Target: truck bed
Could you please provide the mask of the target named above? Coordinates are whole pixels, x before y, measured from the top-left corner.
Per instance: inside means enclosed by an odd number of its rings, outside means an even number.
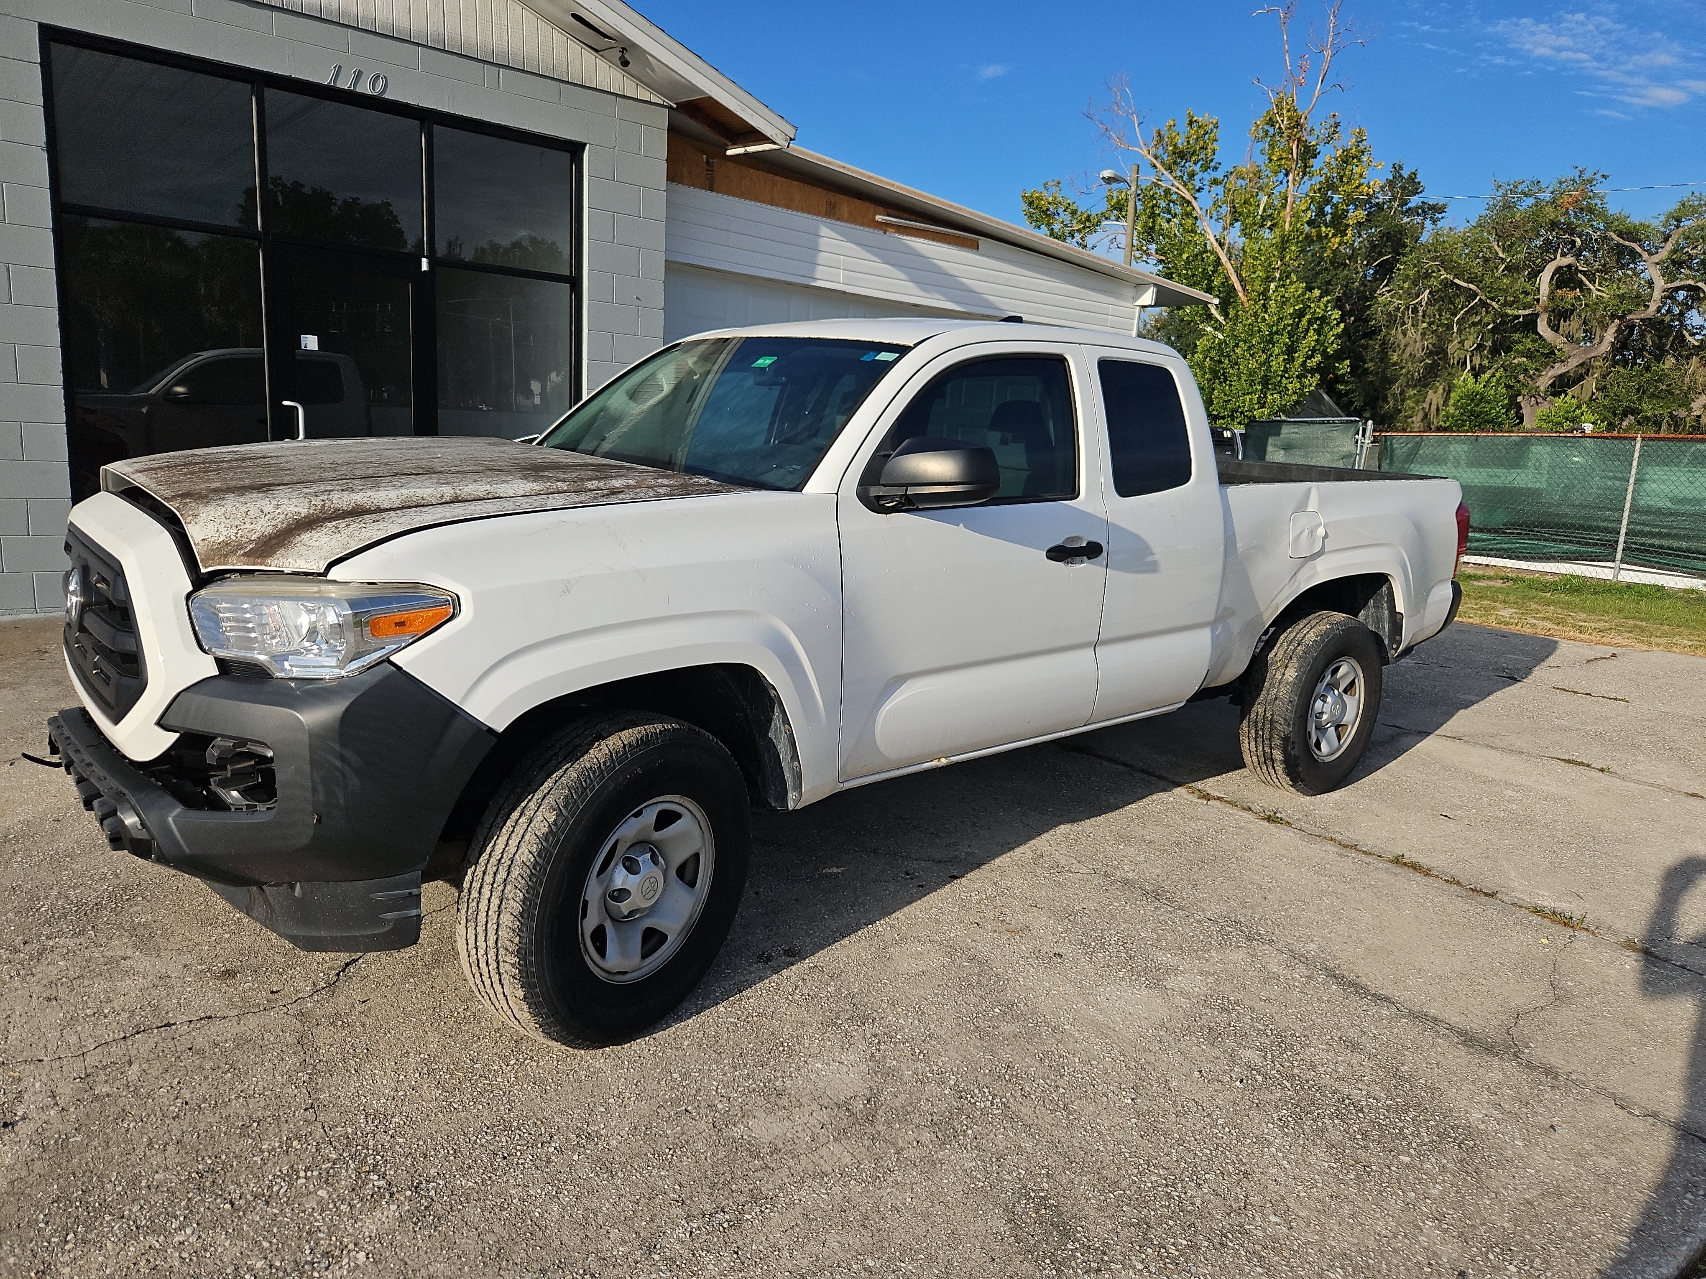
[[[1425,476],[1369,470],[1277,462],[1249,461],[1218,455],[1216,459],[1220,483],[1224,486],[1258,484],[1422,480],[1430,478]]]

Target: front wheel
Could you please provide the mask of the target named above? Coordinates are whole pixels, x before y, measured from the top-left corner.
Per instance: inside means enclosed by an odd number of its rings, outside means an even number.
[[[1362,758],[1377,718],[1384,682],[1380,641],[1359,620],[1340,613],[1320,612],[1301,618],[1277,636],[1251,667],[1240,727],[1240,742],[1246,765],[1267,783],[1303,795],[1321,795],[1341,785]]]
[[[690,992],[711,965],[732,923],[744,885],[749,839],[747,790],[737,765],[720,743],[696,727],[648,714],[617,713],[592,717],[549,738],[496,796],[473,842],[459,906],[459,949],[468,983],[499,1018],[535,1036],[571,1046],[590,1047],[626,1038],[657,1021]]]

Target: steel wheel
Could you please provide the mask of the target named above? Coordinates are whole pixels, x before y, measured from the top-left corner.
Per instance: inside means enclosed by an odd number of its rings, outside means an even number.
[[[1361,720],[1364,701],[1364,679],[1362,669],[1356,660],[1347,656],[1333,661],[1323,673],[1315,688],[1310,704],[1308,738],[1311,753],[1322,762],[1334,760],[1344,751],[1355,736]]]
[[[691,932],[709,893],[714,869],[715,851],[710,822],[698,805],[681,795],[655,798],[629,815],[607,839],[592,864],[581,895],[579,933],[582,953],[591,971],[608,983],[625,984],[642,980],[666,964]]]

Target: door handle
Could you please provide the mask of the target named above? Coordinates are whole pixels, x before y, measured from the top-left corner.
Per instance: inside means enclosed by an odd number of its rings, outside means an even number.
[[[280,402],[288,407],[294,409],[297,422],[297,431],[295,439],[301,441],[306,439],[306,416],[305,407],[299,402],[285,400]]]
[[[1047,549],[1045,553],[1047,560],[1058,563],[1067,563],[1074,560],[1093,560],[1099,558],[1104,552],[1104,545],[1094,540],[1076,544],[1060,543]]]

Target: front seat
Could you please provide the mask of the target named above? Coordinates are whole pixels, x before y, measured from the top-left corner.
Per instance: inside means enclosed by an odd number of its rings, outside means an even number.
[[[1065,482],[1063,459],[1048,429],[1043,406],[1040,402],[1027,400],[1010,400],[997,405],[987,427],[992,434],[1005,434],[1010,441],[1024,445],[1028,473],[1021,496],[1063,495],[1071,486]]]

